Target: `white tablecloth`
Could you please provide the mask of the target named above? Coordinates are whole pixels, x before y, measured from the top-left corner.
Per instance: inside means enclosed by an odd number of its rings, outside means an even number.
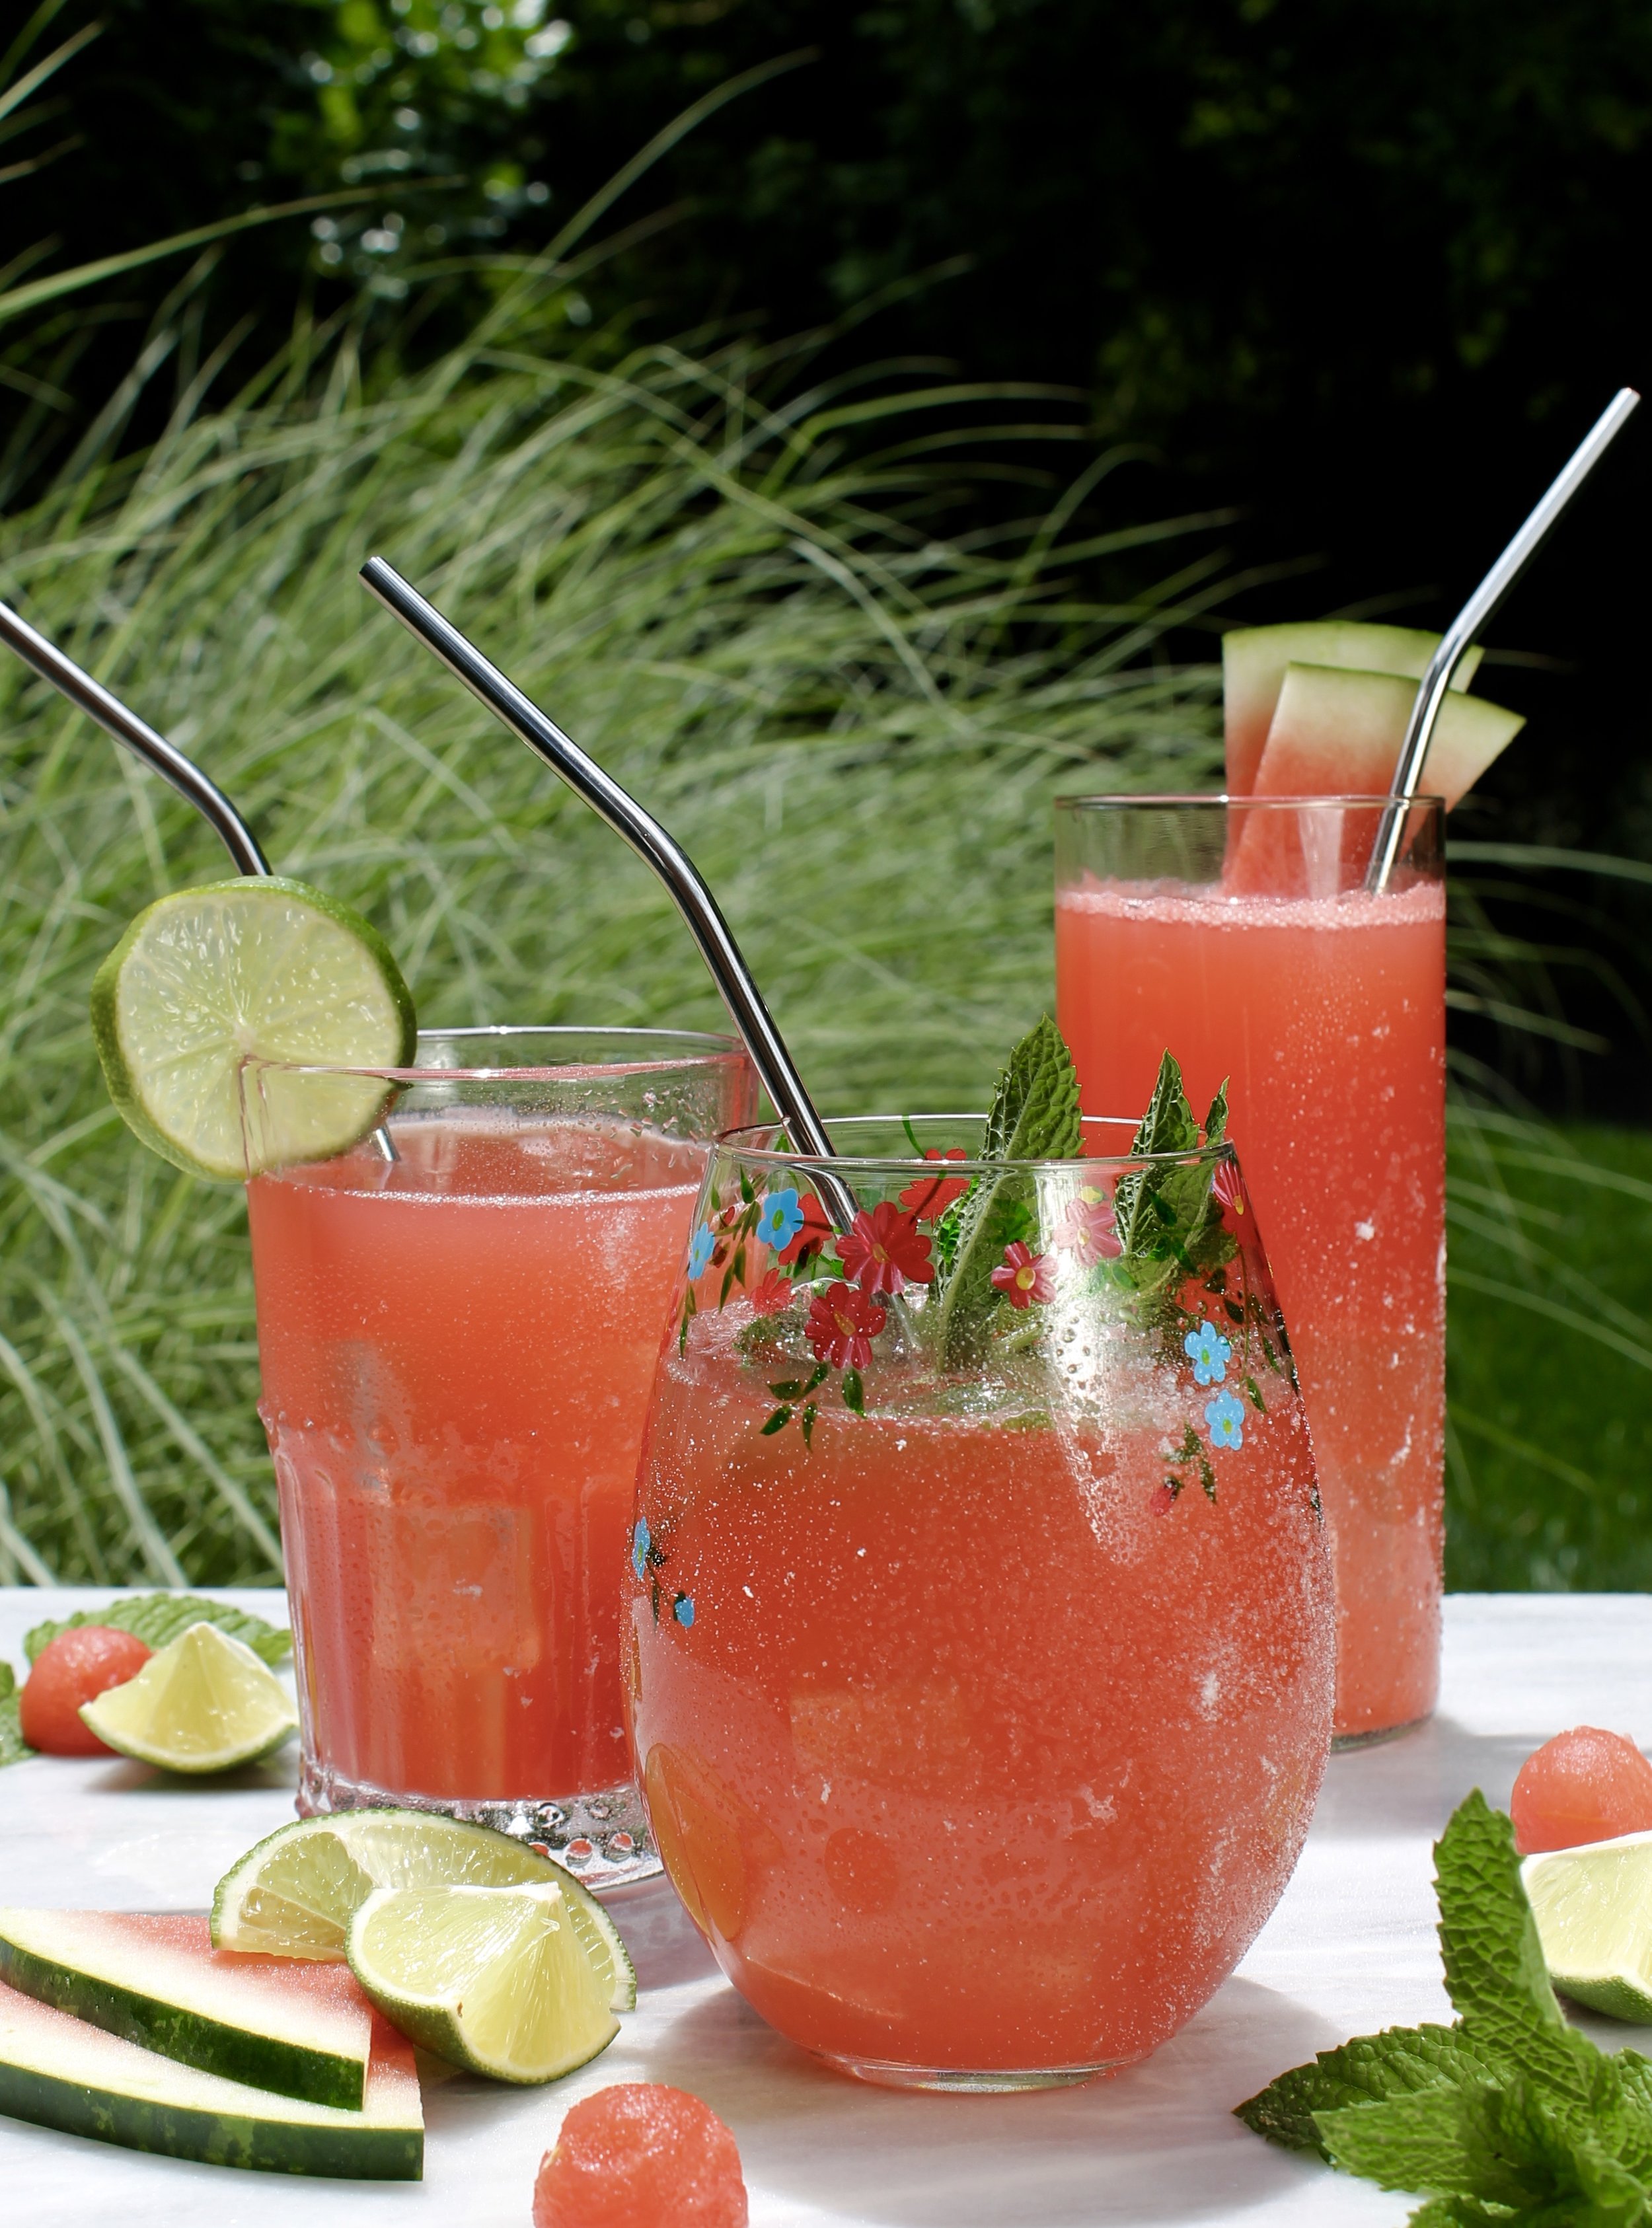
[[[637,1952],[644,1999],[617,2042],[594,2065],[551,2090],[516,2091],[458,2076],[426,2084],[426,2170],[421,2185],[355,2184],[237,2173],[147,2156],[0,2119],[0,2218],[45,2228],[106,2218],[124,2228],[259,2228],[268,2224],[443,2224],[443,2228],[526,2228],[535,2168],[571,2102],[614,2080],[662,2079],[703,2096],[737,2132],[758,2228],[1092,2228],[1090,2225],[1227,2222],[1307,2228],[1403,2222],[1410,2205],[1265,2145],[1229,2116],[1233,2105],[1318,2049],[1384,2025],[1447,2015],[1434,1934],[1430,1846],[1455,1803],[1475,1784],[1502,1805],[1519,1764],[1544,1737],[1581,1721],[1652,1736],[1652,1597],[1463,1597],[1449,1601],[1443,1707],[1431,1725],[1386,1746],[1334,1759],[1304,1857],[1282,1904],[1234,1976],[1188,2028],[1146,2064],[1078,2090],[1018,2097],[949,2097],[875,2091],[829,2073],[765,2026],[721,1978],[681,1911],[663,1894],[619,1915]],[[174,1783],[124,1761],[37,1760],[0,1771],[0,1903],[151,1910],[205,1908],[215,1879],[238,1853],[291,1815],[292,1751],[227,1786]],[[27,1625],[110,1598],[106,1591],[0,1590],[0,1651],[22,1672]],[[232,1597],[278,1617],[280,1596],[246,1592]],[[1603,2023],[1591,2029],[1608,2046],[1646,2034]]]

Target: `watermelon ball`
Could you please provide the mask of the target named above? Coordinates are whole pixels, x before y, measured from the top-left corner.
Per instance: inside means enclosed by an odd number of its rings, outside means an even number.
[[[1522,1854],[1566,1848],[1652,1829],[1652,1764],[1625,1735],[1583,1725],[1555,1736],[1526,1760],[1515,1781],[1510,1804],[1517,1847]]]
[[[105,1755],[112,1753],[79,1717],[80,1706],[134,1678],[150,1657],[152,1650],[136,1636],[116,1628],[92,1625],[67,1629],[52,1639],[37,1657],[20,1696],[20,1729],[24,1741],[39,1751],[61,1756]]]
[[[737,2145],[730,2130],[711,2109],[696,2097],[669,2085],[648,2083],[611,2085],[574,2104],[564,2118],[556,2147],[543,2156],[535,2186],[533,2212],[535,2228],[747,2228],[748,2206]]]

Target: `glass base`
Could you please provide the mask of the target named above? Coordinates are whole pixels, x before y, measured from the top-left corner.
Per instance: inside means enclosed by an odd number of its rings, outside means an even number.
[[[1429,1722],[1431,1713],[1394,1725],[1334,1735],[1331,1743],[1332,1753],[1339,1753],[1366,1749],[1394,1740]]]
[[[663,1868],[636,1789],[626,1787],[547,1801],[533,1798],[443,1798],[388,1790],[349,1777],[305,1754],[302,1761],[296,1805],[301,1816],[315,1816],[361,1809],[386,1807],[419,1809],[483,1825],[543,1848],[597,1892],[656,1877]]]
[[[1129,2059],[1109,2060],[1085,2065],[1021,2071],[1000,2069],[975,2070],[919,2067],[892,2062],[846,2056],[823,2051],[813,2053],[836,2070],[868,2084],[906,2090],[965,2094],[1005,2093],[1055,2089],[1078,2085],[1120,2069]]]

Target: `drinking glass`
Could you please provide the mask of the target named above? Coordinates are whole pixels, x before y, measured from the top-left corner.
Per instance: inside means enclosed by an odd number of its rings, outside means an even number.
[[[1231,1147],[1131,1159],[1130,1124],[1087,1123],[1085,1159],[983,1164],[978,1118],[839,1121],[834,1161],[797,1156],[763,1127],[725,1136],[713,1150],[648,1415],[632,1536],[625,1680],[637,1770],[665,1868],[730,1980],[781,2033],[852,2075],[904,2087],[984,2090],[1058,2086],[1142,2058],[1176,2030],[1216,1990],[1276,1904],[1300,1851],[1329,1749],[1333,1685],[1333,1599],[1309,1443],[1266,1263]],[[857,1209],[847,1235],[829,1225],[842,1186]]]
[[[1167,1045],[1177,1054],[1195,1097],[1230,1078],[1233,1134],[1253,1192],[1299,1365],[1329,1526],[1339,1603],[1338,1745],[1384,1737],[1429,1715],[1437,1700],[1442,1587],[1444,1381],[1444,900],[1442,803],[1425,798],[1411,813],[1401,861],[1381,896],[1362,886],[1385,801],[1361,797],[1257,798],[1062,798],[1056,811],[1057,1008],[1090,1111],[1143,1104]]]
[[[382,1085],[393,1160],[378,1133],[339,1158],[259,1174],[248,1185],[265,1421],[278,1480],[302,1722],[300,1811],[308,1814],[385,1803],[425,1806],[541,1841],[595,1885],[618,1885],[659,1870],[631,1778],[619,1693],[618,1629],[635,1471],[651,1374],[712,1134],[755,1112],[755,1082],[733,1040],[667,1030],[496,1028],[421,1032],[411,1069],[347,1070],[248,1063],[243,1072],[243,1118],[259,1166],[271,1119],[300,1092],[338,1093],[362,1075]]]

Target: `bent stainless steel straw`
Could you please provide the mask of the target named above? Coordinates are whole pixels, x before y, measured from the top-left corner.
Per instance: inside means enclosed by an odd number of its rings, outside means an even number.
[[[374,556],[362,567],[362,578],[372,592],[471,689],[489,710],[539,755],[624,838],[663,882],[687,923],[752,1059],[752,1066],[798,1153],[830,1158],[832,1143],[732,932],[703,878],[667,830],[382,558]],[[834,1181],[823,1185],[828,1211],[846,1228],[855,1212],[853,1200]]]
[[[1621,388],[1444,634],[1418,687],[1367,872],[1366,887],[1374,894],[1384,892],[1399,854],[1409,807],[1417,793],[1431,737],[1457,668],[1476,636],[1489,622],[1590,473],[1640,401],[1636,390]]]
[[[163,778],[197,810],[220,836],[239,873],[268,877],[272,870],[250,829],[227,797],[194,762],[149,726],[3,603],[0,601],[0,638],[35,670],[116,739]]]
[[[273,871],[249,826],[229,799],[195,764],[3,603],[0,601],[0,638],[35,670],[182,795],[219,836],[239,874],[269,878]],[[374,1147],[387,1162],[401,1157],[383,1123],[371,1133]]]

